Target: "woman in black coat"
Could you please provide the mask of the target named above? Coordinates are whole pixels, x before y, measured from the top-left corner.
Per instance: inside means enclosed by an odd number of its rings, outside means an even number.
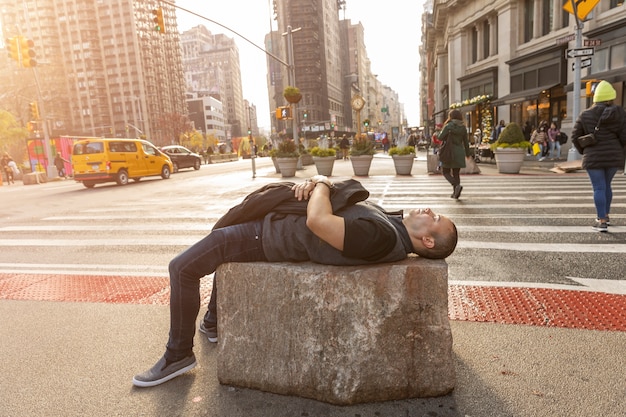
[[[593,100],[593,106],[581,113],[576,122],[572,134],[572,143],[582,155],[582,168],[586,170],[592,185],[594,202],[597,214],[593,229],[600,232],[607,232],[610,224],[609,216],[612,199],[612,193],[611,182],[617,171],[624,168],[625,162],[624,149],[626,145],[626,113],[621,106],[614,105],[613,101],[616,97],[616,91],[609,82],[601,81],[596,87]],[[594,132],[597,125],[595,136],[597,140],[596,144],[582,148],[578,140],[581,136]]]
[[[442,161],[442,174],[453,187],[453,191],[451,198],[458,199],[461,193],[463,188],[460,184],[460,169],[466,167],[466,160],[470,155],[469,141],[468,136],[467,129],[462,119],[462,113],[458,110],[454,108],[450,113],[438,138],[440,140],[444,143],[448,142],[452,147],[452,160],[448,161]]]

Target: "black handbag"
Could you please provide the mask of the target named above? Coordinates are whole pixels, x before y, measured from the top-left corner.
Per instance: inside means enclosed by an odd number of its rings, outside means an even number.
[[[453,161],[453,150],[452,148],[453,146],[449,138],[448,140],[444,140],[442,144],[439,149],[438,154],[439,161],[445,164]]]
[[[595,145],[598,141],[598,140],[595,135],[595,134],[599,129],[601,118],[600,118],[593,132],[579,137],[577,138],[577,142],[580,148],[583,149],[587,148],[587,147]]]

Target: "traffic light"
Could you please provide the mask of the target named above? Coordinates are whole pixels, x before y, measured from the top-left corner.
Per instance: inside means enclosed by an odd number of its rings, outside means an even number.
[[[586,96],[589,97],[593,96],[595,92],[595,90],[598,84],[599,84],[601,80],[591,80],[586,82]]]
[[[369,127],[369,123],[370,123],[368,119],[366,119],[363,123],[365,127]]]
[[[305,110],[303,115],[304,119],[307,119],[308,117],[308,112]]]
[[[9,57],[19,63],[20,57],[18,42],[19,44],[19,38],[17,37],[6,38],[6,42],[8,54]]]
[[[278,107],[276,110],[276,118],[280,120],[290,119],[292,118],[291,111],[291,107],[289,106],[281,106],[283,107]]]
[[[38,107],[38,103],[35,101],[30,103],[29,102],[30,111],[32,120],[35,121],[40,119],[40,116]]]
[[[34,42],[30,39],[20,36],[19,38],[21,62],[22,67],[27,68],[31,67],[35,67],[37,63],[35,59],[36,54],[34,50],[33,51],[34,46]]]
[[[163,9],[160,7],[151,11],[154,16],[153,20],[156,25],[155,26],[155,30],[161,34],[165,34],[166,32],[164,22],[163,13]]]

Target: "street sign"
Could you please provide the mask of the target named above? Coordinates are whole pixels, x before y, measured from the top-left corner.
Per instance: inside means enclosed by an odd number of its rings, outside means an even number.
[[[589,67],[592,65],[592,58],[585,58],[580,60],[580,67],[581,69]],[[572,65],[572,70],[573,72],[576,68],[576,62],[573,62]]]
[[[599,0],[568,0],[563,7],[563,11],[564,10],[571,14],[574,14],[572,1],[576,1],[577,16],[580,20],[584,20],[587,15],[591,12],[594,7],[598,4]]]
[[[583,40],[583,46],[588,47],[593,47],[600,46],[601,44],[601,39],[587,39]]]
[[[594,49],[592,48],[581,48],[579,49],[568,49],[566,52],[566,56],[567,58],[571,58],[594,55]]]

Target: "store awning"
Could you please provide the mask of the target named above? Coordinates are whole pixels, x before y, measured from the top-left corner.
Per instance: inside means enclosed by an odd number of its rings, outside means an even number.
[[[513,93],[510,94],[492,101],[492,105],[496,106],[501,105],[511,104],[521,102],[528,100],[536,100],[541,93],[549,90],[559,85],[558,83],[554,85],[541,87],[536,88]]]

